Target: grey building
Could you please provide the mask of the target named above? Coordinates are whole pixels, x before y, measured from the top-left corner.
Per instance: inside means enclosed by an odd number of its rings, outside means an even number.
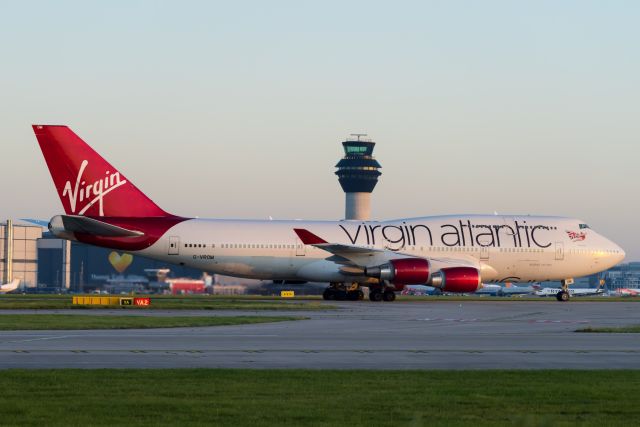
[[[20,279],[22,286],[29,288],[37,286],[38,263],[37,250],[37,240],[42,237],[43,230],[40,226],[32,225],[20,222],[14,223],[12,219],[0,224],[0,281],[7,284],[15,279]]]
[[[50,233],[46,232],[41,239],[38,239],[37,244],[38,271],[37,280],[39,286],[44,287],[64,289],[69,289],[71,282],[71,242],[66,240],[57,238]]]

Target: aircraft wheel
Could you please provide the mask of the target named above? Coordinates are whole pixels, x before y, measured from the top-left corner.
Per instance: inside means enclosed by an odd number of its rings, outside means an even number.
[[[364,299],[364,295],[365,296],[363,291],[362,290],[358,290],[357,293],[357,300],[361,301]]]
[[[335,297],[333,289],[328,288],[324,290],[323,295],[322,295],[324,300],[333,300]]]
[[[348,295],[347,296],[347,292],[342,290],[338,290],[336,291],[335,292],[335,300],[342,301],[346,300]]]
[[[557,293],[556,297],[558,301],[565,302],[569,301],[570,297],[569,293],[565,291],[561,291]]]
[[[371,292],[370,290],[369,297],[370,301],[377,302],[378,302],[382,301],[383,297],[383,295],[381,291],[377,290],[372,290]]]
[[[352,301],[358,301],[359,299],[359,291],[349,291],[347,295],[349,300]]]
[[[389,302],[393,302],[396,298],[395,292],[391,291],[385,291],[383,295],[383,297],[384,301]]]

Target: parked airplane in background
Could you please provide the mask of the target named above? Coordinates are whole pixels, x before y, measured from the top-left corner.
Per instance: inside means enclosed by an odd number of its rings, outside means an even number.
[[[640,296],[640,289],[626,288],[618,288],[620,289],[616,289],[615,294],[618,296],[631,297],[635,297]]]
[[[503,296],[526,295],[531,295],[540,287],[536,285],[522,286],[515,286],[510,283],[506,283],[504,286],[500,285],[483,285],[483,288],[476,293],[481,294],[496,296]]]
[[[402,288],[401,295],[410,296],[417,296],[438,295],[442,295],[442,292],[438,289],[425,285],[407,285]]]
[[[569,288],[568,291],[571,296],[582,296],[602,294],[604,293],[604,290],[600,287],[596,288]],[[535,291],[535,295],[544,297],[551,296],[556,296],[561,289],[559,288],[543,288]]]
[[[537,216],[455,215],[381,221],[281,221],[205,219],[181,217],[167,213],[159,207],[66,126],[33,125],[34,131],[66,213],[51,218],[49,230],[58,237],[134,253],[151,258],[225,275],[266,280],[312,281],[330,283],[324,294],[325,299],[363,299],[362,286],[368,286],[370,300],[393,301],[396,292],[409,284],[425,284],[449,292],[475,292],[484,283],[562,280],[563,286],[557,293],[557,299],[565,301],[569,298],[568,286],[575,277],[596,273],[614,266],[624,258],[625,252],[614,243],[592,230],[580,219]],[[423,192],[415,192],[415,197],[426,197]],[[211,191],[212,187],[206,184],[201,190]]]
[[[14,291],[19,287],[21,279],[17,278],[19,279],[15,279],[11,282],[6,284],[0,285],[0,293],[6,293]]]

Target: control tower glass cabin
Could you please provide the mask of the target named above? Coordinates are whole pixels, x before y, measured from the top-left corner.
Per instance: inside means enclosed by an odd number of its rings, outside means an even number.
[[[381,174],[379,170],[381,166],[372,155],[376,143],[366,138],[366,134],[352,134],[342,143],[345,155],[336,165],[337,170],[335,173],[338,177],[341,186],[346,195],[345,212],[345,220],[369,220],[371,216],[371,194],[376,185]]]

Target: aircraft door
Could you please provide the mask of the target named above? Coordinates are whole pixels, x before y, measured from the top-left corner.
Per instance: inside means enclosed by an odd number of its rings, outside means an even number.
[[[168,255],[179,255],[180,237],[178,236],[170,236],[169,239]]]
[[[295,240],[296,256],[305,256],[306,252],[306,245],[303,244],[300,239],[296,238]]]
[[[555,260],[564,260],[564,244],[561,242],[556,242],[555,245]]]
[[[483,260],[488,260],[489,258],[489,247],[487,246],[482,246],[480,250],[480,259]]]

